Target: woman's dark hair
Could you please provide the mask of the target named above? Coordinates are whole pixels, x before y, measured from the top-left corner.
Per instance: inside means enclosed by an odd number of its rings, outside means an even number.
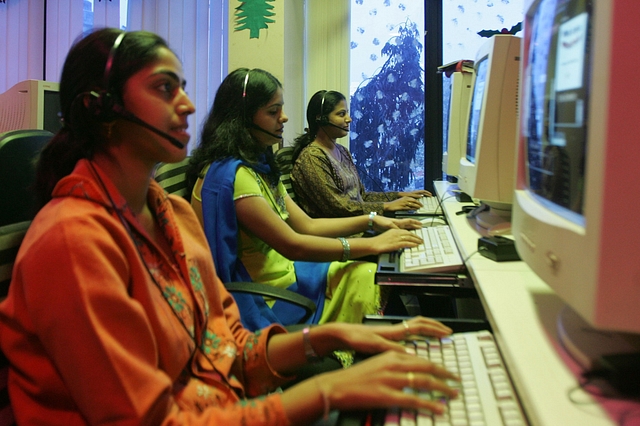
[[[214,161],[229,157],[240,159],[250,165],[259,163],[261,156],[266,154],[266,161],[270,166],[273,180],[279,177],[279,170],[275,163],[272,150],[267,149],[254,139],[249,131],[253,123],[253,118],[259,109],[267,104],[282,85],[277,78],[268,72],[261,69],[240,68],[230,73],[223,81],[218,89],[211,109],[202,129],[199,145],[193,150],[187,175],[187,180],[191,189],[204,168]]]
[[[306,114],[308,126],[304,133],[296,138],[294,142],[294,149],[292,155],[292,161],[294,162],[300,154],[302,150],[315,140],[320,127],[327,125],[329,114],[335,109],[336,105],[342,101],[346,101],[345,97],[342,93],[335,91],[330,91],[322,90],[315,93],[311,98],[308,104]]]
[[[101,128],[105,120],[85,104],[90,100],[96,100],[89,92],[107,94],[114,103],[121,104],[123,88],[127,80],[134,74],[158,58],[158,51],[161,47],[168,48],[167,43],[156,34],[144,31],[127,32],[114,52],[109,72],[106,74],[106,64],[115,41],[124,32],[117,29],[106,28],[92,32],[79,40],[72,46],[66,58],[62,72],[59,89],[61,116],[63,126],[42,151],[37,168],[35,188],[39,209],[50,200],[53,189],[59,180],[71,173],[77,161],[83,158],[91,158],[94,152],[106,141]]]

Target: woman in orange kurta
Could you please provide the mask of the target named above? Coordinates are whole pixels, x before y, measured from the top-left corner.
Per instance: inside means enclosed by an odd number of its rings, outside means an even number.
[[[38,192],[44,205],[34,219],[17,256],[8,298],[0,304],[0,347],[11,363],[8,387],[17,424],[222,424],[269,425],[308,424],[328,410],[399,406],[443,410],[441,405],[401,391],[410,382],[419,387],[439,389],[454,396],[443,380],[453,377],[442,368],[405,353],[396,341],[405,338],[407,333],[445,335],[451,331],[436,321],[418,317],[398,326],[366,327],[362,325],[330,324],[291,334],[276,324],[253,334],[242,327],[235,302],[218,279],[207,243],[197,218],[186,201],[166,194],[151,178],[155,163],[182,161],[189,138],[187,118],[195,109],[185,91],[181,64],[162,39],[150,33],[106,29],[92,33],[72,47],[63,69],[60,91],[64,127],[43,151],[38,169]],[[339,349],[352,349],[367,353],[385,352],[348,369],[301,382],[283,393],[272,393],[308,361]]]

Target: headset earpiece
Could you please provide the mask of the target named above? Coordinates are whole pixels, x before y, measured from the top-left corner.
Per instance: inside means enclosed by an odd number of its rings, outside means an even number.
[[[326,95],[329,91],[325,91],[322,96],[321,100],[320,111],[320,116],[316,119],[316,123],[320,126],[325,126],[329,124],[329,122],[328,115],[324,113],[324,104]]]
[[[89,92],[89,97],[87,105],[87,108],[90,114],[94,116],[98,121],[105,122],[110,122],[116,119],[117,115],[114,111],[114,107],[116,103],[114,96],[109,92],[104,90],[99,92],[93,91]]]
[[[110,78],[111,70],[116,56],[117,50],[126,34],[126,31],[119,34],[110,50],[106,63],[103,80],[105,89],[100,91],[93,91],[89,92],[89,99],[87,105],[88,111],[98,120],[102,122],[110,122],[115,120],[118,116],[114,110],[115,105],[119,103],[115,95],[111,93]]]

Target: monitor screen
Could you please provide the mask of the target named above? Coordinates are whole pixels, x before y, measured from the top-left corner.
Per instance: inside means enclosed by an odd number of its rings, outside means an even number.
[[[456,182],[459,170],[460,158],[464,156],[466,151],[466,139],[469,110],[469,105],[473,83],[474,73],[470,71],[455,71],[448,77],[450,84],[449,96],[445,100],[443,159],[443,171],[450,181]]]
[[[527,180],[529,189],[551,208],[555,209],[569,219],[579,222],[583,221],[584,164],[586,151],[586,119],[588,100],[587,48],[588,16],[587,11],[571,14],[559,23],[554,43],[551,42],[555,15],[544,1],[533,18],[533,33],[529,41],[536,49],[529,49],[528,73],[527,78],[531,83],[525,96],[528,100],[526,122],[523,134],[527,135]],[[551,75],[547,79],[547,68]]]
[[[60,101],[59,92],[56,90],[47,90],[49,89],[43,91],[43,117],[42,115],[43,124],[42,129],[47,130],[55,134],[62,126],[59,114],[60,110]]]
[[[449,123],[451,103],[451,90],[453,85],[451,78],[444,81],[448,84],[443,91],[443,152],[447,152],[449,144],[448,135],[449,127]]]
[[[478,227],[492,232],[505,232],[509,227],[515,178],[515,158],[517,138],[521,38],[510,34],[493,35],[479,48],[474,61],[475,78],[472,97],[469,106],[466,148],[466,153],[459,161],[458,185],[462,191],[481,202],[481,207],[471,213]]]
[[[476,163],[476,149],[478,137],[478,132],[480,124],[481,110],[484,97],[484,92],[487,74],[488,64],[488,58],[484,56],[478,63],[476,67],[476,77],[475,79],[472,100],[470,107],[466,155],[467,160],[474,164]]]
[[[528,0],[524,22],[522,104],[517,162],[517,176],[512,218],[512,230],[519,255],[531,268],[567,305],[558,322],[561,342],[571,355],[586,368],[605,353],[640,351],[640,288],[638,284],[640,256],[637,246],[640,239],[640,230],[635,220],[636,208],[628,205],[640,197],[640,170],[633,141],[640,132],[640,106],[628,100],[640,98],[640,87],[633,78],[622,78],[617,65],[623,62],[628,70],[640,65],[640,49],[636,39],[633,21],[640,11],[640,2],[632,0],[604,0],[589,2],[581,0]]]

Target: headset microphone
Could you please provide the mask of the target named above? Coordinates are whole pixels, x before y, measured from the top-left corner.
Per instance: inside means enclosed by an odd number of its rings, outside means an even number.
[[[141,126],[153,132],[169,141],[173,145],[180,149],[184,149],[185,145],[177,139],[170,135],[153,126],[139,118],[132,113],[126,110],[120,105],[117,104],[112,107],[113,112],[119,117],[125,120]]]
[[[333,123],[329,120],[328,115],[326,115],[324,111],[324,107],[325,99],[329,91],[324,91],[321,98],[320,107],[320,116],[316,120],[316,122],[319,127],[323,127],[328,125],[339,129],[344,131],[348,131],[348,129],[337,125]]]
[[[257,130],[270,136],[279,139],[284,138],[280,135],[272,133],[260,127],[254,123],[249,120],[246,115],[247,114],[246,110],[247,106],[246,107],[247,99],[247,90],[249,78],[251,70],[249,69],[246,74],[244,80],[242,89],[243,111],[243,117],[246,123],[248,121],[248,126],[253,129]]]
[[[262,132],[273,137],[278,139],[282,139],[282,135],[275,134],[268,131],[258,126],[254,123],[250,123],[249,126],[252,128]]]
[[[348,128],[342,127],[332,123],[329,121],[328,121],[322,125],[328,125],[339,129],[344,131],[348,131]]]

